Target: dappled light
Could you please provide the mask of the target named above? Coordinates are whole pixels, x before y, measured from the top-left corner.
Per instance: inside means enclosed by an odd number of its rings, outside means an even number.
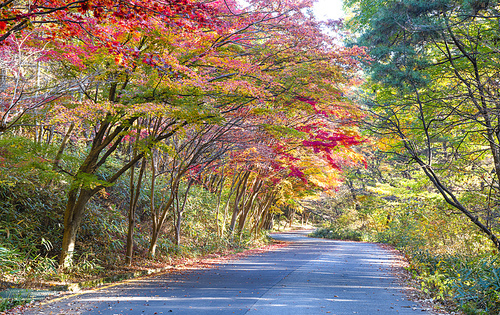
[[[323,312],[330,312],[336,314],[350,314],[357,312],[368,314],[376,310],[384,314],[407,314],[422,313],[422,308],[416,303],[409,300],[402,291],[404,289],[390,273],[392,255],[374,244],[341,242],[307,238],[303,232],[289,232],[278,237],[294,241],[285,249],[263,253],[231,261],[212,269],[186,271],[181,274],[169,273],[132,281],[100,290],[79,295],[64,300],[63,305],[69,305],[83,314],[97,312],[113,314],[117,312],[129,314],[157,312],[169,312],[185,314],[198,314],[202,312],[213,312],[219,314],[291,314],[315,314]],[[48,312],[53,309],[49,304],[40,308],[40,312]]]

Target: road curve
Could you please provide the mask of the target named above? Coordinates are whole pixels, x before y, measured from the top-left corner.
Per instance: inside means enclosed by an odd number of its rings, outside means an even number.
[[[68,297],[19,311],[23,314],[121,314],[125,315],[146,314],[305,314],[427,314],[424,310],[414,302],[407,300],[402,288],[389,271],[394,258],[391,253],[374,244],[307,238],[304,230],[273,235],[276,239],[292,241],[291,245],[274,251],[230,261],[215,268],[202,270],[194,270],[181,274],[165,274],[131,281],[118,285]]]

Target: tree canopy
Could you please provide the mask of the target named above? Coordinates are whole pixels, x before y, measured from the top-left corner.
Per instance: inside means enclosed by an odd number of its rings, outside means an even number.
[[[175,224],[176,245],[180,244],[182,221],[190,190],[195,185],[202,185],[219,196],[218,210],[224,211],[224,222],[215,224],[219,232],[226,229],[239,237],[248,225],[256,234],[273,215],[270,209],[278,202],[294,204],[293,200],[322,191],[335,189],[341,181],[343,167],[364,160],[354,147],[364,141],[354,122],[362,116],[359,110],[345,95],[356,82],[358,64],[354,57],[363,57],[364,49],[346,48],[338,43],[339,23],[317,22],[309,11],[311,1],[251,1],[245,7],[230,1],[126,1],[50,1],[32,4],[16,1],[2,3],[0,52],[12,60],[2,65],[3,85],[0,132],[4,138],[21,129],[35,133],[36,142],[57,138],[60,147],[53,158],[46,156],[54,171],[64,177],[67,200],[64,212],[64,227],[59,265],[71,266],[79,229],[86,215],[89,203],[107,189],[112,189],[126,174],[130,177],[129,231],[126,261],[131,262],[135,213],[145,178],[149,181],[151,228],[150,256],[155,256],[155,248],[168,218]],[[222,189],[230,189],[224,210],[219,208]],[[79,150],[80,157],[69,163],[64,156]],[[61,135],[44,140],[44,130]],[[154,197],[159,191],[168,192],[163,198]],[[229,208],[233,211],[231,221],[227,221]],[[327,27],[331,29],[330,35],[323,31]]]
[[[490,192],[484,201],[489,209],[496,209],[496,199],[491,191],[497,191],[500,175],[497,101],[496,97],[497,55],[496,43],[498,3],[489,1],[395,1],[368,7],[364,1],[350,1],[360,13],[349,22],[352,29],[360,32],[358,44],[370,47],[369,52],[371,58],[369,86],[366,90],[369,107],[375,118],[373,128],[389,145],[400,144],[391,151],[403,158],[418,164],[448,203],[463,213],[485,233],[499,249],[500,245],[495,232],[498,220],[496,210],[484,212],[462,201],[455,191],[460,186],[472,191]],[[478,176],[476,180],[464,182],[459,174],[464,172]],[[399,138],[400,142],[390,143],[393,138]],[[487,166],[492,160],[493,171]]]

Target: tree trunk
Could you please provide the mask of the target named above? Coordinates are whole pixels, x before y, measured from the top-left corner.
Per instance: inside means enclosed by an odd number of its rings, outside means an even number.
[[[260,210],[259,211],[257,219],[253,228],[253,231],[256,237],[258,234],[262,229],[267,219],[270,207],[273,202],[275,195],[275,193],[271,192],[272,193],[268,193],[266,198]]]
[[[102,184],[92,185],[95,188],[84,188],[89,186],[88,180],[89,176],[95,175],[100,166],[104,164],[106,160],[117,147],[123,137],[124,125],[115,127],[111,130],[112,126],[106,122],[102,122],[94,138],[90,151],[81,165],[73,179],[72,186],[68,195],[68,200],[64,216],[64,229],[62,249],[59,262],[62,269],[70,265],[72,260],[77,231],[81,222],[86,205],[92,196],[104,187]],[[108,180],[109,184],[114,182],[139,159],[142,158],[142,154],[135,159],[124,166]],[[127,124],[132,123],[137,119],[128,119]],[[104,150],[105,154],[101,154]]]
[[[157,226],[153,229],[149,247],[148,252],[148,257],[152,259],[153,258],[155,257],[157,245],[158,238],[159,234],[159,230]]]
[[[256,178],[253,185],[252,186],[252,190],[251,195],[250,195],[242,209],[243,210],[238,223],[238,235],[241,237],[247,218],[252,209],[255,200],[262,186],[263,182],[263,181],[258,179],[258,177],[256,177]]]
[[[133,233],[135,221],[135,211],[134,207],[135,193],[134,181],[135,165],[130,170],[130,201],[128,215],[128,229],[126,245],[125,262],[126,265],[131,265],[132,261],[133,249]],[[135,154],[135,149],[134,152]]]
[[[168,200],[157,211],[153,201],[154,194],[154,184],[155,180],[156,172],[153,159],[152,161],[153,165],[152,174],[151,201],[151,210],[153,214],[153,227],[151,236],[150,245],[148,251],[148,257],[153,258],[156,253],[157,243],[159,235],[167,217],[169,209],[172,207],[175,200],[175,192],[177,188],[178,190],[179,181],[182,175],[181,173],[178,173],[176,177],[172,179],[171,184],[171,193]],[[175,215],[175,208],[174,210],[173,210]]]
[[[216,221],[215,219],[216,227],[216,233],[219,238],[222,234],[221,232],[222,228],[219,221],[220,206],[221,202],[221,197],[223,189],[223,186],[225,178],[224,172],[224,168],[223,166],[221,173],[220,179],[217,184],[216,191],[217,195],[216,214]]]
[[[239,206],[241,199],[246,192],[247,184],[250,173],[248,170],[243,176],[237,186],[235,199],[233,207],[233,212],[231,221],[229,229],[232,236],[236,224],[236,220],[239,214],[240,209]]]
[[[500,251],[500,241],[494,233],[486,226],[481,222],[477,216],[472,213],[464,206],[460,203],[458,199],[439,179],[432,168],[424,163],[419,159],[418,162],[422,168],[424,172],[441,194],[444,198],[447,203],[459,210],[471,220],[482,232],[486,234],[496,248]]]
[[[142,180],[146,165],[146,160],[147,159],[143,158],[139,174],[139,177],[137,181],[137,185],[134,191],[134,167],[131,169],[130,202],[128,218],[128,228],[127,239],[125,260],[125,264],[130,265],[132,264],[133,248],[133,241],[135,222],[135,212],[138,200],[140,195],[140,191],[142,184]]]
[[[181,235],[182,217],[187,201],[188,194],[191,187],[194,182],[194,180],[190,179],[183,198],[182,204],[179,203],[178,195],[178,191],[177,189],[176,196],[176,208],[177,212],[175,226],[175,236],[176,246],[180,246],[181,240]]]
[[[178,248],[180,245],[180,237],[181,231],[182,217],[182,213],[178,212],[177,213],[175,221],[175,244]]]
[[[93,191],[86,189],[82,189],[78,187],[70,191],[67,205],[64,216],[64,229],[61,256],[60,254],[59,264],[62,269],[71,266],[72,262],[77,234],[80,224],[83,218],[83,214],[86,204],[94,194]],[[78,189],[80,192],[78,195]]]
[[[154,225],[154,230],[153,228],[148,255],[150,257],[154,257],[155,255],[156,244],[158,240],[159,234],[167,217],[168,211],[173,205],[175,201],[175,196],[177,189],[178,191],[179,182],[183,174],[182,172],[177,174],[176,178],[172,181],[171,188],[171,194],[168,200],[164,205],[157,214],[157,219]]]
[[[291,211],[290,217],[289,220],[289,228],[293,227],[292,226],[295,214],[296,209],[295,211],[294,207]]]
[[[55,157],[53,165],[57,168],[58,167],[62,157],[64,151],[71,134],[74,128],[74,123],[71,123],[65,135],[57,153]]]
[[[236,175],[235,173],[233,176],[233,177],[229,193],[224,209],[223,221],[221,225],[221,235],[224,233],[226,225],[227,218],[230,202],[231,197],[233,194],[235,190],[235,185],[238,181],[239,182],[242,172],[240,172]]]
[[[268,212],[266,217],[265,222],[263,226],[263,228],[267,230],[271,230],[274,226],[274,215],[273,217],[272,213]]]
[[[174,200],[173,196],[170,196],[168,201],[167,202],[160,211],[159,214],[160,215],[157,219],[157,220],[153,225],[152,233],[151,237],[150,244],[148,251],[148,257],[152,258],[155,256],[155,252],[159,235],[167,216],[169,210]]]

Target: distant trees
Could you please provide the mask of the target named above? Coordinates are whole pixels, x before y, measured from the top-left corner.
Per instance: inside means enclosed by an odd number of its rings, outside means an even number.
[[[81,86],[85,84],[86,77],[56,80],[54,75],[55,65],[46,61],[45,57],[48,52],[46,45],[34,46],[31,41],[38,36],[37,31],[27,31],[17,36],[13,36],[5,40],[0,50],[1,57],[0,62],[0,134],[20,123],[25,114],[38,115],[46,113],[46,106],[57,101],[64,96],[79,91]],[[38,120],[30,123],[41,125]]]

